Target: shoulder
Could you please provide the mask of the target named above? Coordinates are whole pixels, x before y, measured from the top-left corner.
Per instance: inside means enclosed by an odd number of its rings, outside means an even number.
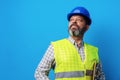
[[[93,48],[97,50],[98,50],[98,47],[87,43],[85,42],[84,41],[84,46],[86,46],[88,48]]]
[[[53,41],[50,43],[58,43],[63,42],[67,40],[68,39],[64,38],[59,40]]]

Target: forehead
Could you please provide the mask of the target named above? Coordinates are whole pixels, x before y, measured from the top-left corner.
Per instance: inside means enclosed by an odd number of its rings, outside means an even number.
[[[84,19],[84,17],[80,15],[74,15],[70,17],[70,19],[73,18],[79,18]]]

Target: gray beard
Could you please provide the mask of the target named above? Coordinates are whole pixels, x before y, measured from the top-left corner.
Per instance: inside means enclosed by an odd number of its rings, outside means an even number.
[[[72,36],[78,37],[83,35],[81,31],[78,29],[74,31],[73,32],[70,28],[69,30],[69,34]]]

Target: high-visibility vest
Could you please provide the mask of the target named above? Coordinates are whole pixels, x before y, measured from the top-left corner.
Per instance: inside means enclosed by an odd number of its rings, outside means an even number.
[[[84,43],[84,47],[85,59],[83,63],[82,61],[79,54],[77,50],[71,42],[66,39],[61,39],[63,40],[57,40],[59,41],[52,42],[52,45],[54,49],[54,54],[56,65],[54,72],[55,72],[55,80],[92,80],[91,77],[92,79],[92,75],[93,67],[94,63],[99,61],[98,54],[98,48],[95,47],[86,43]]]

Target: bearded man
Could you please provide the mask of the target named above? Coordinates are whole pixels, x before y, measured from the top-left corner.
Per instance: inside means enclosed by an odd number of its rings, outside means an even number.
[[[69,12],[67,16],[68,22],[69,20],[68,27],[69,37],[64,39],[59,40],[51,43],[46,52],[44,56],[40,62],[35,72],[35,76],[36,80],[49,80],[48,76],[50,69],[53,69],[55,74],[55,80],[105,80],[105,79],[104,75],[102,71],[102,67],[100,61],[98,53],[98,48],[83,41],[84,33],[88,30],[91,23],[92,22],[88,10],[83,7],[76,7],[70,13]]]

